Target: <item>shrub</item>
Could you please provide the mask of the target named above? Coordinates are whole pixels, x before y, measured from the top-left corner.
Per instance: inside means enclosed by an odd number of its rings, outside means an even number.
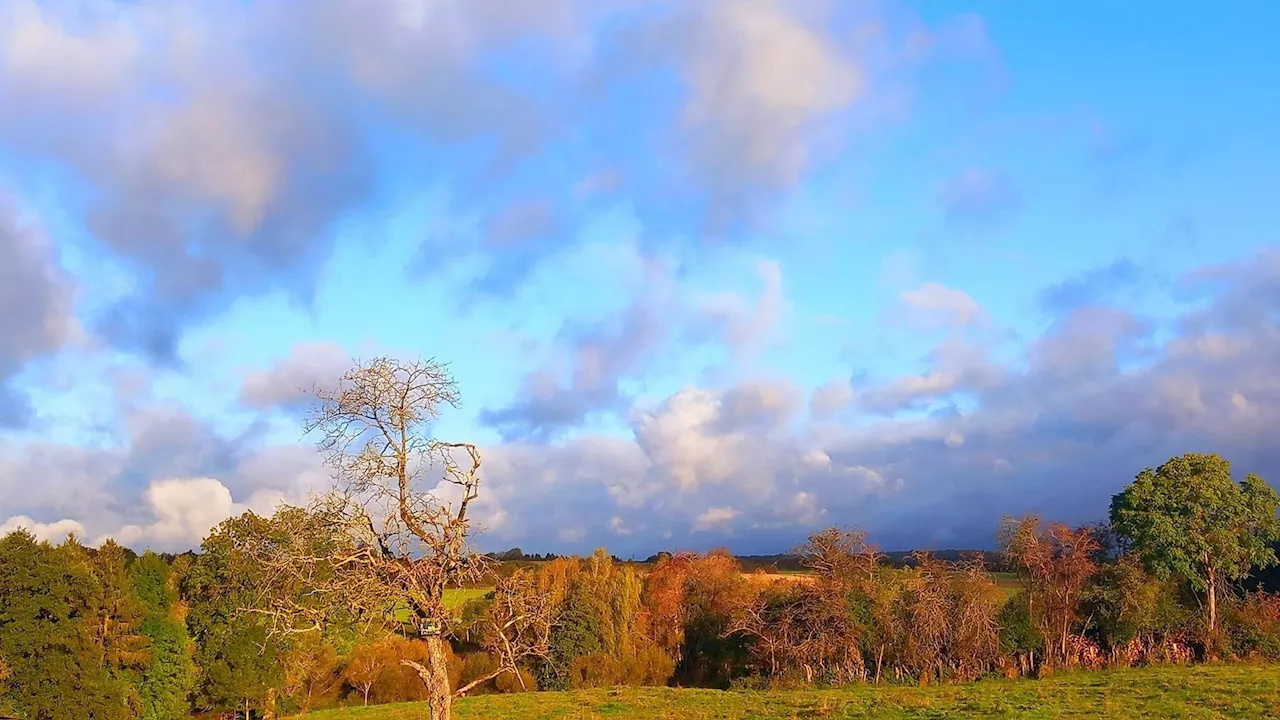
[[[624,659],[622,669],[622,684],[644,686],[662,686],[668,684],[675,670],[676,661],[660,648],[653,646],[648,646],[640,650],[635,654]]]
[[[459,681],[458,685],[465,685],[494,672],[498,666],[495,660],[487,652],[474,652],[462,658]],[[492,679],[475,687],[469,691],[469,695],[479,695],[497,692],[496,683]]]
[[[1240,657],[1258,657],[1270,660],[1280,659],[1280,595],[1261,592],[1252,592],[1225,608],[1223,619],[1224,638],[1231,652]]]
[[[621,683],[623,671],[622,663],[617,657],[603,652],[595,652],[574,658],[569,668],[569,688],[576,689],[607,687],[617,685]]]

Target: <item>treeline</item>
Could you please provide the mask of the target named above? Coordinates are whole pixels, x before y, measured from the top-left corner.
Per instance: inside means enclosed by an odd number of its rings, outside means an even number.
[[[764,555],[733,555],[745,572],[750,572],[758,570],[769,572],[802,572],[806,570],[804,556],[795,552]],[[975,550],[941,549],[929,552],[934,559],[951,562],[979,560],[995,571],[1009,571],[1004,555],[996,551]],[[505,551],[486,553],[485,557],[497,562],[514,564],[544,562],[562,557],[554,553],[527,553],[517,547]],[[884,564],[894,567],[912,567],[917,563],[918,551],[885,551],[881,560]],[[673,555],[665,551],[648,556],[642,560],[629,560],[625,562],[653,566]],[[625,561],[615,555],[611,555],[612,562],[621,563]]]
[[[1038,677],[1065,670],[1204,661],[1280,660],[1280,596],[1245,587],[1255,569],[1276,564],[1278,495],[1255,475],[1235,483],[1225,461],[1211,455],[1187,455],[1145,472],[1113,499],[1107,522],[1072,528],[1031,517],[1006,519],[998,532],[1001,565],[1016,572],[1016,585],[994,575],[985,556],[945,559],[918,552],[906,563],[892,563],[858,530],[834,528],[816,533],[793,555],[807,572],[786,577],[750,570],[728,552],[662,554],[649,566],[620,562],[602,549],[588,558],[558,557],[491,574],[498,586],[483,594],[457,594],[444,634],[449,687],[470,694],[630,685],[767,688],[858,683],[926,683],[967,681],[993,675]],[[55,547],[20,531],[0,539],[0,710],[32,720],[178,720],[189,716],[267,718],[327,707],[428,699],[431,643],[405,606],[374,608],[351,604],[318,604],[316,587],[340,577],[340,561],[308,574],[281,575],[269,559],[313,517],[293,507],[268,518],[247,514],[219,525],[195,555],[135,557],[110,541],[95,551],[71,539]],[[282,606],[301,614],[282,619]]]

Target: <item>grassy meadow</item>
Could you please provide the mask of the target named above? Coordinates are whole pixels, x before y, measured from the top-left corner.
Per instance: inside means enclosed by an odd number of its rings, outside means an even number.
[[[444,598],[444,603],[448,608],[459,609],[472,600],[481,598],[494,589],[491,587],[483,587],[479,588],[450,588],[445,591]]]
[[[903,718],[1206,718],[1251,718],[1280,717],[1280,664],[1144,668],[1060,675],[1040,680],[990,680],[969,684],[922,686],[866,685],[834,690],[762,691],[723,691],[699,689],[629,688],[478,696],[457,701],[455,717],[465,720],[516,718],[520,720],[587,719],[637,720],[659,718],[690,720],[789,720],[799,718],[873,718],[887,720]],[[422,704],[398,704],[363,708],[351,708],[311,713],[313,720],[409,720],[427,716]]]

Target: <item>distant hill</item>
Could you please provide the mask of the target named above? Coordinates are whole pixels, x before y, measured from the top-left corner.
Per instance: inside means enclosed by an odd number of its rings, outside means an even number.
[[[735,555],[747,573],[758,569],[777,572],[797,572],[805,569],[799,556],[785,553],[769,555]],[[929,551],[933,557],[950,562],[966,560],[981,559],[985,565],[993,570],[1004,570],[1004,560],[999,553],[987,550],[943,549]],[[545,562],[559,557],[553,553],[537,554],[526,554],[519,547],[507,551],[487,554],[490,559],[511,564]],[[886,564],[897,567],[909,567],[914,565],[913,557],[917,550],[884,552]],[[656,564],[665,553],[659,553],[640,560],[630,562],[646,565]],[[614,562],[628,562],[614,556]]]

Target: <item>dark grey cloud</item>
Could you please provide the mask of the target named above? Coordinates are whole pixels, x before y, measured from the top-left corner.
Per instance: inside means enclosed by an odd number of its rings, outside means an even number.
[[[9,379],[31,360],[56,351],[77,334],[78,327],[74,312],[74,284],[58,262],[55,249],[41,229],[19,217],[19,210],[11,200],[0,193],[0,427],[10,427],[23,423],[28,415],[26,400],[8,385]]]

